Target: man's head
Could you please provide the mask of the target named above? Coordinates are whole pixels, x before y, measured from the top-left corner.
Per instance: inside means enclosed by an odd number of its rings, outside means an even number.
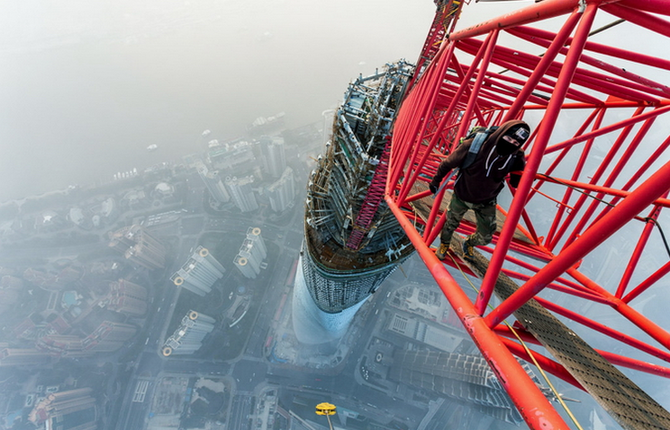
[[[524,144],[528,138],[530,134],[529,128],[523,124],[519,124],[510,128],[503,136],[508,142],[516,144],[518,147]]]
[[[498,152],[503,155],[508,155],[521,148],[522,145],[526,142],[530,135],[530,129],[527,124],[522,122],[511,127],[505,131],[498,141],[496,147]]]

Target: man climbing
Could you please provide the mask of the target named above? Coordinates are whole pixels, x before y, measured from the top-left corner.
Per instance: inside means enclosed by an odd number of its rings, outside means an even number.
[[[430,190],[434,195],[438,191],[443,178],[453,169],[460,167],[448,211],[447,219],[441,232],[441,243],[436,253],[437,258],[443,261],[449,248],[452,236],[467,211],[471,209],[475,212],[477,228],[475,233],[467,237],[463,244],[463,254],[466,259],[472,259],[474,255],[474,247],[489,244],[496,229],[496,198],[504,186],[504,180],[510,172],[510,185],[516,189],[520,180],[520,173],[525,167],[524,153],[521,147],[530,136],[530,127],[524,121],[512,120],[504,123],[494,131],[489,129],[491,135],[483,135],[479,139],[484,139],[478,151],[471,151],[471,146],[476,147],[479,142],[473,146],[473,142],[477,140],[477,136],[469,136],[450,154],[441,162],[429,186]],[[466,162],[469,153],[472,158]]]

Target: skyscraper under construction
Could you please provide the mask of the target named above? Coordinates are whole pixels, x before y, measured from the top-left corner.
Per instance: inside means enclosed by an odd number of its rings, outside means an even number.
[[[305,208],[304,239],[294,290],[293,311],[294,329],[299,342],[317,344],[339,338],[346,330],[355,313],[364,302],[414,249],[383,200],[388,166],[390,129],[397,109],[414,70],[413,66],[403,61],[399,61],[368,77],[360,77],[349,86],[342,104],[335,114],[332,139],[326,143],[326,154],[318,157],[317,167],[310,175]]]

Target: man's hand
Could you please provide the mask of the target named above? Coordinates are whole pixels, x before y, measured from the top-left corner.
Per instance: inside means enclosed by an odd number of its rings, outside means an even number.
[[[434,184],[432,181],[429,185],[429,188],[432,194],[436,194],[438,190],[438,186],[434,185]]]

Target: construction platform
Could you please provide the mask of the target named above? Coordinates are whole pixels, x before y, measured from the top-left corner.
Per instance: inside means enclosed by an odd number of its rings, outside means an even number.
[[[670,413],[591,347],[580,337],[536,301],[531,299],[513,314],[527,332],[533,335],[544,347],[622,427],[630,430],[647,429],[670,430]],[[451,245],[451,253],[458,258],[458,264],[465,264],[478,278],[483,279],[491,261],[475,249],[474,258],[467,260],[463,259],[462,248],[463,237],[454,233]],[[512,295],[519,287],[513,279],[502,273],[498,276],[494,291],[499,300],[504,300]],[[419,216],[426,221],[431,207],[431,198],[429,197],[414,202],[413,206]],[[527,234],[517,228],[514,239],[525,242],[532,242]],[[441,211],[447,210],[451,194],[447,191],[441,205]],[[497,221],[498,226],[502,226],[505,221],[505,214],[498,210]],[[469,210],[464,219],[474,225],[476,220]]]

